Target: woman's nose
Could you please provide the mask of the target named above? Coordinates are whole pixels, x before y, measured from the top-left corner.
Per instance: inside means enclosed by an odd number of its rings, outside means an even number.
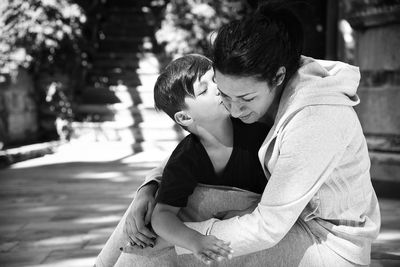
[[[229,109],[228,109],[231,115],[231,116],[236,118],[240,117],[242,112],[242,108],[241,104],[235,103],[236,102],[231,102],[229,105]]]

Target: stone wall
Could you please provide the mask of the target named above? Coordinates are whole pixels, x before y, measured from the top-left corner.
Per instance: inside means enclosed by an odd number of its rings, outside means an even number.
[[[348,19],[355,32],[355,64],[360,67],[361,75],[361,82],[358,92],[361,102],[357,109],[367,140],[372,162],[371,173],[373,179],[389,181],[400,182],[400,64],[400,4],[379,0],[362,1],[358,0],[352,0],[347,8]]]
[[[5,146],[16,144],[32,142],[36,140],[38,131],[37,114],[37,109],[33,95],[34,91],[32,78],[30,76],[24,69],[20,69],[14,77],[11,77],[0,84],[0,110],[1,114],[0,131],[0,142]]]

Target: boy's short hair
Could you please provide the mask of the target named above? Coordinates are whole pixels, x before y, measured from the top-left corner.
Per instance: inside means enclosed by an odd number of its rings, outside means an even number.
[[[162,110],[174,120],[174,114],[186,108],[185,97],[195,97],[193,85],[197,80],[213,67],[211,60],[204,56],[196,54],[189,54],[174,60],[168,64],[160,74],[154,86],[154,96],[155,106],[157,110]]]

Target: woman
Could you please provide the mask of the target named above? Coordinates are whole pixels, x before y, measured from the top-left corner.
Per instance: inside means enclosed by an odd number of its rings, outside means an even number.
[[[273,126],[259,151],[260,161],[269,180],[258,208],[251,214],[225,221],[214,221],[207,231],[221,239],[231,242],[231,246],[239,255],[273,247],[287,234],[298,218],[306,231],[300,236],[309,236],[310,248],[315,247],[314,265],[318,265],[324,254],[331,254],[331,261],[324,260],[327,266],[354,265],[369,265],[371,244],[377,236],[380,225],[380,216],[378,202],[370,180],[369,168],[370,164],[366,142],[357,116],[353,108],[359,101],[356,92],[360,76],[357,68],[340,62],[319,61],[301,56],[303,39],[300,21],[285,7],[266,5],[259,8],[254,16],[228,24],[220,29],[214,45],[214,59],[215,77],[225,105],[232,115],[247,123],[258,121],[267,123],[273,121]],[[240,233],[229,239],[228,232]]]
[[[225,105],[233,117],[239,118],[246,123],[257,121],[274,124],[259,151],[259,159],[269,180],[258,206],[252,213],[224,220],[213,219],[200,223],[187,223],[189,227],[231,243],[235,257],[263,250],[270,252],[265,264],[276,266],[356,266],[369,265],[371,244],[378,234],[380,226],[380,214],[377,199],[372,186],[369,172],[370,164],[366,142],[357,116],[353,108],[359,101],[356,91],[360,77],[358,68],[339,62],[320,61],[301,56],[303,38],[300,23],[288,8],[274,4],[266,4],[250,17],[229,23],[221,28],[214,43],[214,58],[215,78]],[[134,211],[144,214],[152,211],[141,208]],[[145,198],[138,197],[147,204],[151,198],[148,193]],[[140,221],[140,215],[134,219]],[[135,229],[133,235],[140,232]]]

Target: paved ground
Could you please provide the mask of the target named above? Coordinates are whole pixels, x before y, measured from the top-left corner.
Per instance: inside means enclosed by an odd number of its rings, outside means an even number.
[[[154,166],[166,155],[167,151],[159,148],[147,149],[142,153],[133,154],[131,146],[126,143],[92,143],[77,141],[60,147],[58,153],[16,164],[7,169],[0,170],[0,267],[28,267],[39,266],[64,267],[92,266],[94,259],[124,212],[134,193],[147,171]],[[378,241],[374,244],[373,261],[372,266],[400,266],[400,199],[395,200],[380,198],[383,220],[383,229]]]

